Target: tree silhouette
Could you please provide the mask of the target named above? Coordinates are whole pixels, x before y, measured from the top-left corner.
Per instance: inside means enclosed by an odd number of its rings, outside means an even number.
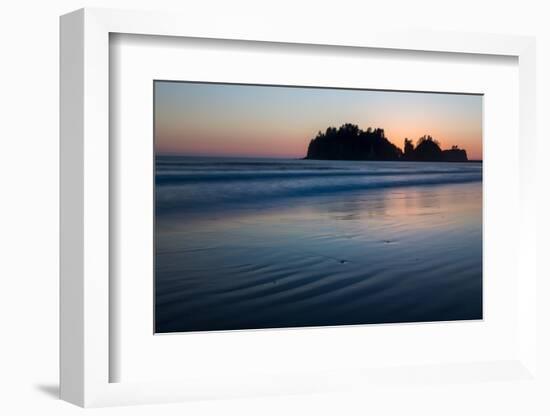
[[[404,143],[404,149],[403,156],[405,160],[413,160],[414,158],[414,146],[412,140],[405,138]]]

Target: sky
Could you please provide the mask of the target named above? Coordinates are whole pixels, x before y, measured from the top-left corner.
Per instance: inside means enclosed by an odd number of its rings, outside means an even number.
[[[365,131],[368,127],[383,128],[387,139],[402,149],[405,137],[415,141],[420,137],[427,134],[439,141],[443,150],[455,145],[466,150],[469,160],[482,160],[482,95],[475,95],[340,89],[221,84],[160,81],[155,81],[155,149],[158,154],[172,154],[196,156],[222,156],[300,158],[306,156],[308,143],[316,134],[330,126],[338,127],[346,123],[356,124]]]

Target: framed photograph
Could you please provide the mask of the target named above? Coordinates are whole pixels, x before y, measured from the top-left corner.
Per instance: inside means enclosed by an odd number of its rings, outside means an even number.
[[[216,83],[155,80],[154,84],[155,192],[154,319],[155,333],[281,328],[482,319],[482,95]]]
[[[307,30],[250,25],[235,33],[229,22],[209,26],[188,17],[154,13],[85,9],[61,17],[61,398],[83,407],[291,393],[356,390],[423,383],[537,382],[535,227],[532,181],[534,173],[535,51],[533,38],[502,35],[358,32],[328,35],[322,28]]]

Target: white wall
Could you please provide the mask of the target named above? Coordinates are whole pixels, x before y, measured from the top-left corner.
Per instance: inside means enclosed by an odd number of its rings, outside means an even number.
[[[309,21],[325,22],[329,31],[351,24],[368,26],[372,21],[398,27],[416,27],[449,30],[536,35],[538,39],[538,96],[539,166],[548,161],[543,156],[550,153],[548,119],[550,115],[550,27],[544,1],[495,1],[465,0],[448,2],[422,0],[410,1],[380,0],[375,2],[335,0],[327,2],[268,1],[186,1],[150,0],[72,1],[4,0],[0,16],[0,35],[2,59],[0,63],[0,182],[3,196],[0,206],[1,281],[0,294],[1,337],[0,348],[0,414],[72,414],[81,410],[56,399],[58,365],[58,15],[86,6],[144,9],[173,9],[204,16],[213,13],[222,13],[230,19],[254,18],[279,20],[283,31],[286,24],[301,24],[306,31]],[[550,414],[548,400],[541,400],[545,407],[536,404],[544,392],[498,384],[481,387],[459,386],[441,386],[437,395],[427,394],[422,387],[396,395],[391,391],[376,397],[359,397],[343,393],[330,395],[208,402],[149,407],[102,409],[99,414],[180,414],[184,412],[195,415],[234,414],[268,415],[291,414],[447,414]],[[540,213],[550,212],[548,198],[549,168],[541,166],[540,174],[545,175],[538,185],[541,190]],[[548,220],[541,215],[540,238],[548,251]],[[539,291],[549,294],[550,283],[544,283]],[[549,267],[541,261],[547,276]],[[548,335],[543,335],[549,351]]]

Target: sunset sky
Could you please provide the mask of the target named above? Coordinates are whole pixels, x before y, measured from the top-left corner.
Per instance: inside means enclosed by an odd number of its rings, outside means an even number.
[[[426,133],[439,141],[443,149],[456,145],[467,150],[469,160],[482,159],[482,95],[395,92],[383,91],[237,85],[155,81],[155,146],[157,154],[164,154],[301,158],[305,156],[309,142],[319,131],[331,126],[338,127],[345,123],[353,123],[365,130],[369,127],[383,128],[388,139],[402,149],[404,138],[411,138],[414,142]]]

